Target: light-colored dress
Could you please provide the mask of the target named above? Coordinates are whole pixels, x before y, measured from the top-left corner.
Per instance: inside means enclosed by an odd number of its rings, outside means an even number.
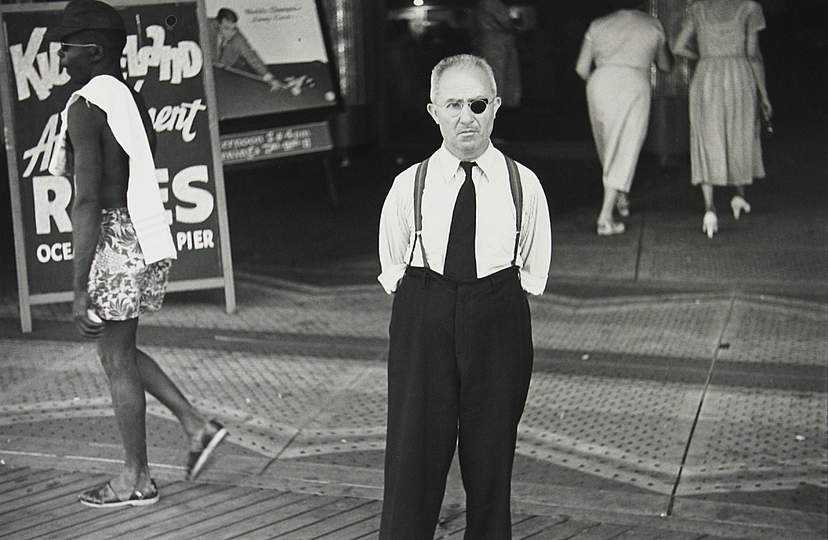
[[[719,18],[705,1],[696,2],[689,7],[688,15],[684,23],[697,38],[699,60],[689,88],[689,107],[691,134],[692,185],[707,184],[718,186],[751,185],[754,178],[764,178],[765,172],[762,161],[757,83],[746,53],[747,36],[766,28],[762,8],[754,1],[746,0],[725,18]]]
[[[650,72],[652,63],[666,39],[662,25],[658,20],[643,12],[635,10],[620,10],[592,21],[585,35],[578,63],[593,61],[596,66],[587,79],[586,92],[593,135],[603,170],[603,182],[605,186],[627,193],[630,189],[641,149],[647,133],[650,113],[651,95]]]

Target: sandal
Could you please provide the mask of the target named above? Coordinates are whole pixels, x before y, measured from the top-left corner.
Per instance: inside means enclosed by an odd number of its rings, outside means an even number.
[[[223,425],[214,420],[210,420],[200,433],[199,438],[202,448],[201,450],[189,452],[187,466],[186,479],[190,481],[194,480],[202,470],[214,449],[218,446],[227,435],[229,431]]]
[[[157,503],[160,498],[157,486],[154,480],[150,480],[152,491],[147,493],[137,490],[133,490],[128,499],[122,500],[117,494],[108,482],[98,487],[85,491],[79,495],[79,499],[80,503],[86,506],[96,508],[117,508],[129,506],[145,506]]]
[[[617,222],[610,220],[606,220],[600,217],[597,222],[597,234],[600,236],[609,236],[613,235],[622,234],[625,230],[625,226],[623,223]]]

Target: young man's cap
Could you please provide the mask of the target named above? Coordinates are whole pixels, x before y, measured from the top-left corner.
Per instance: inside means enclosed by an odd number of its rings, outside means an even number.
[[[125,31],[125,24],[121,16],[111,5],[95,0],[73,0],[67,4],[63,12],[60,25],[49,30],[45,38],[49,41],[59,41],[75,33],[86,30],[118,30]]]

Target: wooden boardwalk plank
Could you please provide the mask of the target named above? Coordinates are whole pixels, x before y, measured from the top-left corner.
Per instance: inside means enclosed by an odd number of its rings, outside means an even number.
[[[61,523],[76,522],[85,514],[84,508],[78,501],[77,496],[79,492],[101,481],[106,476],[91,476],[86,473],[86,481],[77,481],[72,484],[73,489],[62,490],[60,497],[55,499],[53,503],[43,508],[39,511],[13,523],[14,538],[22,540],[39,537],[50,532]]]
[[[513,540],[522,540],[532,538],[544,538],[538,534],[565,521],[568,519],[562,516],[523,516],[529,519],[518,520],[513,518],[513,523],[512,530]]]
[[[50,522],[57,516],[64,516],[73,514],[77,512],[79,504],[75,501],[70,501],[66,499],[62,499],[55,501],[50,507],[31,512],[14,521],[4,522],[0,525],[0,537],[4,538],[14,534],[16,538],[25,538],[33,534],[29,530]]]
[[[295,513],[288,517],[251,531],[237,537],[241,539],[261,540],[279,538],[316,522],[328,515],[346,510],[353,506],[354,499],[348,498],[337,499],[330,497],[313,497],[319,499],[315,501],[310,500],[303,504],[300,512]]]
[[[20,467],[0,466],[0,496],[5,490],[5,484],[9,482],[14,482],[21,478],[25,478],[32,475],[35,471],[27,467]]]
[[[645,527],[636,527],[623,533],[614,540],[657,540],[666,538],[663,535],[666,531]]]
[[[465,508],[455,505],[448,508],[444,508],[441,514],[440,520],[436,528],[434,538],[436,540],[452,538],[462,538],[466,523],[466,517]]]
[[[0,466],[0,538],[7,540],[60,539],[104,540],[115,537],[145,540],[205,538],[212,540],[246,539],[315,540],[375,540],[379,530],[382,502],[354,497],[312,495],[265,488],[175,481],[160,487],[162,501],[149,507],[114,510],[89,509],[77,503],[77,495],[83,490],[106,481],[110,474],[31,469]],[[563,515],[541,516],[515,515],[513,521],[513,539],[520,540],[723,540],[730,537],[671,529],[694,527],[679,520],[674,523],[641,519],[642,526],[627,518],[625,523],[568,518]],[[465,531],[465,512],[459,505],[444,509],[442,520],[434,539],[461,540]]]
[[[114,536],[123,537],[138,536],[142,538],[150,534],[143,532],[155,530],[165,531],[175,527],[182,522],[184,526],[198,519],[198,513],[204,511],[210,504],[218,504],[228,497],[227,493],[241,489],[230,486],[203,484],[189,484],[185,482],[179,482],[174,485],[168,486],[164,491],[168,493],[155,505],[138,512],[129,511],[124,513],[122,519],[114,523],[107,522],[105,527],[97,527],[95,534],[84,537],[93,540],[110,538]],[[177,488],[174,493],[172,487]]]
[[[667,530],[656,530],[653,536],[645,536],[650,540],[715,540],[719,537],[713,537],[702,533]],[[627,538],[631,540],[640,538],[637,536],[633,535]],[[634,529],[633,532],[637,531],[639,529]],[[649,534],[650,530],[645,532]],[[643,527],[642,530],[646,530]]]
[[[6,524],[20,518],[33,511],[37,511],[45,505],[54,504],[55,500],[67,496],[71,493],[78,494],[88,480],[88,474],[78,473],[57,473],[51,476],[31,485],[31,490],[27,493],[15,497],[0,495],[0,519]]]
[[[546,540],[568,540],[583,531],[596,526],[599,523],[593,522],[579,521],[568,519],[564,521],[560,521],[555,518],[551,518],[548,526],[544,528],[533,536],[524,536],[528,538],[536,538]]]
[[[226,500],[220,511],[215,508],[210,517],[195,522],[191,521],[184,528],[173,530],[169,530],[145,537],[146,540],[153,539],[176,539],[184,537],[193,538],[208,538],[215,540],[233,537],[252,529],[261,527],[290,515],[302,508],[305,502],[315,497],[308,495],[256,489],[258,500],[248,505],[241,506],[234,500]]]
[[[30,499],[24,498],[19,501],[23,506],[18,507],[14,512],[1,517],[3,525],[0,530],[9,532],[20,531],[43,522],[45,518],[63,514],[76,513],[82,508],[77,499],[77,494],[88,487],[88,474],[78,474],[76,479],[67,478],[48,492],[32,498],[31,504],[27,504]]]
[[[54,471],[33,471],[31,474],[17,477],[12,481],[7,483],[2,486],[2,491],[0,494],[0,500],[7,501],[14,500],[29,494],[32,490],[38,490],[38,486],[47,482],[54,477]]]
[[[364,518],[338,530],[333,530],[314,539],[315,540],[342,540],[344,539],[353,540],[369,536],[376,539],[380,526],[380,520],[382,508],[382,502],[373,500],[360,510],[364,514]]]
[[[373,501],[362,499],[348,498],[342,500],[342,505],[336,508],[328,508],[330,512],[317,521],[299,529],[277,537],[281,540],[315,540],[334,531],[340,531],[352,523],[359,522],[376,515],[376,511],[365,510]]]
[[[633,528],[633,526],[608,523],[601,523],[597,525],[589,528],[571,537],[571,540],[612,540]]]
[[[43,513],[39,523],[30,528],[21,538],[56,538],[62,540],[69,538],[72,530],[79,531],[81,535],[98,529],[100,524],[104,525],[113,521],[122,521],[136,518],[138,514],[145,514],[157,510],[158,504],[163,504],[163,499],[153,507],[112,509],[97,509],[85,507],[78,502],[77,495],[73,493],[65,499],[71,503],[54,510]],[[100,475],[86,484],[86,487],[98,484],[108,479],[109,475]]]
[[[96,534],[92,535],[88,533],[84,538],[95,539],[99,538],[128,537],[138,534],[141,538],[150,537],[150,531],[164,531],[172,530],[198,519],[199,514],[207,511],[211,505],[219,504],[235,494],[244,492],[243,488],[205,484],[189,484],[179,481],[175,486],[181,490],[164,498],[157,504],[146,508],[146,512],[125,512],[121,520],[105,523],[105,527],[96,528]]]

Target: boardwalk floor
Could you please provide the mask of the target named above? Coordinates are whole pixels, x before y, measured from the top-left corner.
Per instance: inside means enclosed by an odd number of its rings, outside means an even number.
[[[8,540],[51,539],[68,540],[72,539],[99,540],[116,538],[153,539],[227,539],[348,540],[377,538],[382,502],[363,498],[292,493],[281,490],[178,481],[158,484],[163,497],[158,504],[140,508],[102,510],[85,508],[77,502],[77,494],[97,482],[105,482],[110,475],[1,466],[0,471],[0,536]],[[720,536],[684,530],[680,523],[647,524],[615,523],[558,515],[546,516],[514,515],[513,520],[513,539],[564,540],[711,540],[749,537],[732,535]],[[434,539],[462,539],[464,532],[464,511],[444,511]]]

